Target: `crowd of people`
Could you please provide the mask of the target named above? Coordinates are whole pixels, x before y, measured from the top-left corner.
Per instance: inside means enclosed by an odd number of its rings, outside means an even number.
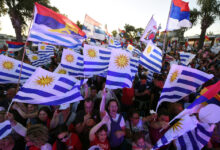
[[[61,106],[48,106],[20,103],[13,103],[8,113],[7,110],[11,102],[17,91],[17,85],[9,84],[0,85],[0,121],[9,120],[13,130],[8,136],[0,140],[0,150],[23,150],[21,149],[31,150],[87,150],[93,146],[94,149],[111,150],[146,150],[151,149],[162,136],[169,129],[169,121],[195,100],[197,93],[193,93],[176,103],[170,103],[166,102],[162,103],[157,112],[153,111],[156,107],[165,81],[170,69],[170,62],[165,60],[166,54],[164,56],[161,74],[155,74],[152,81],[147,81],[147,70],[140,66],[133,82],[132,88],[126,88],[114,90],[105,89],[105,78],[100,76],[94,76],[88,80],[86,84],[81,87],[81,93],[84,97],[84,100],[70,104],[70,106],[62,109]],[[209,81],[197,90],[198,94],[202,88],[215,83],[220,80],[220,53],[216,54],[212,53],[209,49],[205,49],[198,51],[192,51],[196,56],[188,66],[195,68],[214,75],[214,78]],[[216,127],[210,142],[206,145],[205,149],[220,148],[220,122]],[[46,69],[52,71],[58,66],[61,55],[56,55],[52,60],[50,65],[43,67]],[[167,55],[172,56],[179,65],[179,50],[167,53]],[[159,149],[175,149],[175,144],[172,143]]]

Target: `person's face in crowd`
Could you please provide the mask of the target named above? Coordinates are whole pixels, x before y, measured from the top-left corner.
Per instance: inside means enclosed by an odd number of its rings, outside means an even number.
[[[132,124],[135,126],[138,124],[140,117],[138,113],[134,113],[131,119]]]
[[[27,137],[25,137],[26,145],[26,146],[30,146],[35,145],[31,142],[33,141],[29,141],[31,140]]]
[[[29,104],[28,103],[27,108],[28,113],[33,113],[35,110],[35,106],[31,104]]]
[[[143,148],[145,147],[145,143],[144,138],[141,138],[137,140],[137,146]]]
[[[9,149],[7,148],[12,147],[13,149],[14,145],[14,138],[13,140],[12,135],[11,137],[10,135],[6,137],[1,140],[0,145],[2,145],[2,150],[7,149],[5,148]]]
[[[169,122],[169,116],[165,115],[161,115],[158,119],[158,121],[162,121]]]
[[[109,107],[108,105],[109,112],[112,117],[116,117],[117,112],[118,110],[118,106],[116,102],[115,101],[111,101],[113,102],[110,102]]]
[[[48,118],[48,114],[44,111],[42,109],[39,113],[39,116],[38,116],[41,121],[46,122]]]
[[[86,114],[91,113],[92,113],[93,109],[93,102],[91,101],[87,101],[89,102],[85,101],[84,106]]]
[[[0,123],[5,121],[5,113],[0,113]]]
[[[6,97],[9,99],[13,99],[16,94],[16,89],[15,88],[11,88],[7,90],[7,91]]]
[[[92,89],[91,91],[91,95],[89,96],[93,97],[91,98],[96,97],[97,93],[97,90],[96,89]]]
[[[142,85],[146,84],[146,79],[141,79],[140,82],[141,86]]]
[[[63,132],[59,134],[58,134],[57,138],[62,142],[64,143],[67,142],[68,138],[69,140],[69,136],[68,132]]]
[[[107,132],[105,130],[101,130],[103,131],[98,132],[97,137],[98,135],[98,139],[102,142],[106,142],[105,141],[107,137]]]

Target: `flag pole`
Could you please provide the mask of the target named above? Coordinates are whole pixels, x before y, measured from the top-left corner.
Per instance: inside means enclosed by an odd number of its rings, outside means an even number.
[[[167,21],[165,32],[163,44],[163,51],[165,51],[165,48],[167,36],[167,27],[169,18],[172,5],[172,0],[171,1],[171,2],[168,16]]]

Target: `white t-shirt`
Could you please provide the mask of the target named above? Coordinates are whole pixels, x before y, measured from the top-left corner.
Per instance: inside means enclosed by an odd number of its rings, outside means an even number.
[[[52,146],[48,143],[44,144],[42,147],[41,145],[41,150],[52,150]]]

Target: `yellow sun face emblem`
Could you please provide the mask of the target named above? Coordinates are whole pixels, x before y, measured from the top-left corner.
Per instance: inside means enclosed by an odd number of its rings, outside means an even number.
[[[89,49],[87,52],[89,57],[91,58],[95,58],[97,55],[95,50],[93,49]]]
[[[128,48],[128,50],[132,51],[133,50],[132,46],[129,45]]]
[[[74,60],[74,56],[70,54],[68,54],[68,56],[67,54],[65,58],[67,62],[72,63]]]
[[[129,60],[127,56],[122,54],[118,56],[117,56],[115,60],[116,65],[117,67],[122,69],[126,67],[127,65],[128,67]]]
[[[148,55],[151,51],[152,47],[150,45],[147,49],[147,53]]]
[[[32,60],[38,60],[38,56],[34,55],[36,56],[32,56]]]
[[[113,39],[110,39],[110,42],[113,46],[114,42]]]
[[[180,122],[184,119],[181,119],[173,125],[172,128],[174,132],[180,130],[178,129],[182,129],[182,125],[184,125]]]
[[[38,79],[36,81],[37,84],[44,87],[47,86],[49,86],[54,80],[54,78],[46,75],[47,76],[38,77]]]
[[[64,69],[61,69],[57,72],[60,74],[66,74],[68,72]]]
[[[9,61],[4,61],[2,64],[3,68],[9,70],[13,69],[14,65],[13,62]]]
[[[173,72],[170,78],[170,82],[173,82],[177,79],[178,75],[178,71],[176,70],[177,71]]]
[[[41,50],[45,50],[45,46],[41,46],[40,48]]]

